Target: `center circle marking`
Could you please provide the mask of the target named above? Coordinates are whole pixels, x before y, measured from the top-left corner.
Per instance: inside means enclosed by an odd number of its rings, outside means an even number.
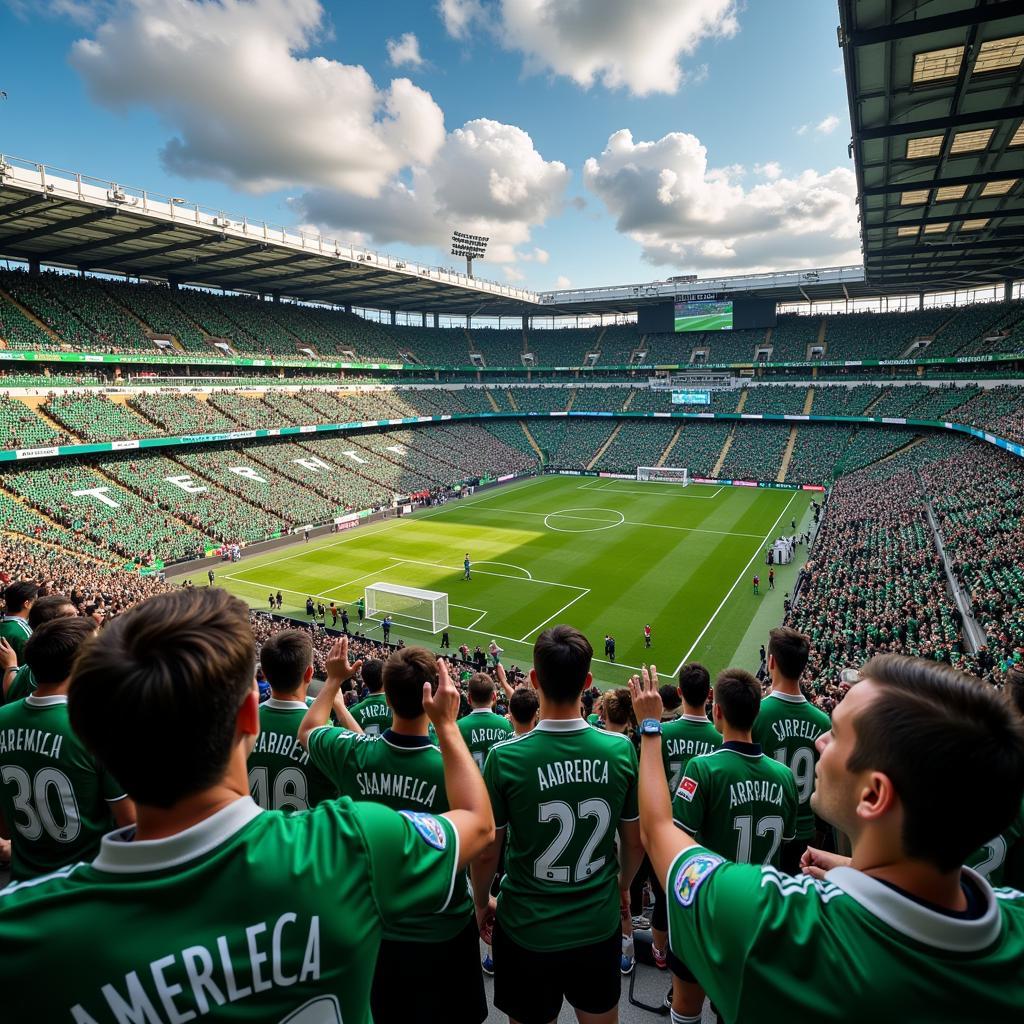
[[[567,508],[545,515],[543,522],[547,528],[556,532],[575,533],[597,532],[603,530],[611,529],[622,525],[625,521],[624,515],[618,510],[596,507]],[[602,519],[577,513],[597,512],[606,513],[616,517],[616,519]],[[560,519],[578,525],[570,526],[553,525],[551,521]]]

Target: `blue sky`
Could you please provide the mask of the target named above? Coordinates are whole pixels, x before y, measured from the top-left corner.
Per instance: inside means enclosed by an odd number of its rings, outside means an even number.
[[[5,58],[0,69],[0,150],[284,225],[307,225],[431,263],[453,264],[443,245],[453,226],[492,236],[491,259],[477,268],[481,275],[538,289],[644,281],[679,273],[730,273],[859,262],[845,89],[833,4],[815,0],[449,0],[341,3],[296,0],[0,0],[0,30]]]

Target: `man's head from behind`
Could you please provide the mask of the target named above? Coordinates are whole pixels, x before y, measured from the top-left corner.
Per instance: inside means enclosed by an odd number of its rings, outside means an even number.
[[[77,617],[79,613],[77,608],[68,597],[58,594],[53,594],[37,599],[33,604],[28,616],[28,623],[33,630],[46,623],[58,618],[69,617]]]
[[[533,685],[539,689],[545,698],[555,704],[565,705],[578,703],[582,693],[591,683],[590,667],[593,653],[590,643],[581,632],[568,625],[558,625],[542,632],[535,643],[533,666],[530,676]]]
[[[96,631],[95,620],[73,616],[65,616],[53,619],[40,625],[26,643],[24,654],[37,686],[43,689],[63,684],[70,676],[74,662],[81,648]]]
[[[495,698],[494,682],[488,674],[478,672],[473,674],[468,683],[468,693],[470,702],[474,708],[488,708],[493,705]]]
[[[438,679],[438,667],[436,658],[430,651],[419,647],[409,647],[394,651],[383,665],[383,682],[385,695],[395,717],[405,719],[417,719],[423,715],[423,684],[430,681],[432,690],[436,690]]]
[[[777,627],[770,631],[768,649],[768,665],[769,673],[773,679],[778,675],[787,680],[798,682],[804,672],[809,656],[810,646],[808,637],[796,630],[789,627]]]
[[[871,830],[890,854],[925,862],[946,872],[959,868],[968,854],[1004,830],[1019,811],[1024,790],[1024,724],[994,689],[949,667],[926,659],[887,654],[873,657],[861,671],[861,679],[834,711],[832,731],[818,739],[819,759],[812,808],[851,837],[856,852],[858,839]]]
[[[369,693],[374,694],[380,693],[383,688],[383,674],[384,662],[379,659],[364,659],[361,669],[361,677],[363,682],[366,686]]]
[[[536,693],[532,688],[520,687],[514,691],[509,700],[509,713],[514,723],[517,732],[532,728],[536,723],[539,707],[539,701]]]
[[[710,675],[706,667],[699,663],[694,662],[685,664],[680,668],[678,676],[679,692],[686,706],[690,709],[704,711],[711,692]]]
[[[258,732],[257,693],[254,684],[255,648],[246,605],[220,588],[189,588],[153,597],[113,620],[81,653],[73,672],[69,695],[69,716],[74,730],[138,803],[166,808],[222,780],[235,747]]]
[[[289,629],[272,635],[264,644],[260,652],[260,663],[266,679],[274,691],[283,694],[294,694],[310,682],[313,674],[313,646],[309,635],[305,630]]]
[[[5,611],[6,615],[25,615],[31,607],[38,595],[39,591],[38,585],[29,581],[17,581],[8,585],[3,592]]]
[[[739,668],[728,668],[719,673],[715,683],[714,711],[715,725],[721,730],[723,720],[733,729],[739,732],[749,732],[759,712],[761,697],[761,688],[756,678],[748,672]]]

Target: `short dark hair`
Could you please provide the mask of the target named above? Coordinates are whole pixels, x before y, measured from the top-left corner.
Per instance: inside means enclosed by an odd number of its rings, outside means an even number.
[[[28,624],[34,630],[38,628],[45,623],[63,617],[74,617],[79,614],[74,602],[68,597],[58,594],[53,594],[37,599],[31,609],[28,616]],[[69,615],[63,610],[70,607],[72,611]]]
[[[662,699],[663,707],[668,711],[673,711],[679,707],[681,703],[681,699],[678,688],[670,684],[663,684],[659,689],[659,693]]]
[[[35,600],[39,592],[39,586],[33,581],[14,581],[6,587],[3,593],[6,614],[13,615],[22,611],[26,604]]]
[[[490,704],[494,696],[495,690],[493,679],[487,673],[473,673],[468,683],[468,692],[470,701],[473,705],[478,707]]]
[[[285,693],[293,693],[301,686],[306,669],[313,663],[313,646],[310,636],[305,630],[295,629],[286,629],[272,635],[261,648],[259,660],[266,679],[273,689]]]
[[[1018,715],[1024,717],[1024,665],[1017,664],[1010,667],[1006,672],[1005,690],[1008,700]]]
[[[740,668],[726,668],[718,674],[715,684],[715,702],[719,706],[726,721],[732,728],[742,731],[750,730],[758,715],[761,699],[761,686],[757,679],[749,672]]]
[[[380,659],[364,659],[361,669],[361,678],[370,693],[379,693],[383,687],[383,672],[384,662]]]
[[[383,665],[383,680],[385,694],[395,717],[414,720],[423,714],[422,698],[423,684],[428,681],[435,692],[438,681],[438,661],[431,652],[421,647],[406,647],[394,651]]]
[[[29,667],[38,686],[58,685],[69,677],[75,660],[81,647],[96,631],[97,627],[94,619],[66,616],[56,618],[39,626],[26,641],[24,652],[24,660]]]
[[[778,627],[772,629],[769,634],[768,654],[774,657],[779,670],[786,679],[799,681],[808,662],[810,650],[810,642],[807,636],[790,627]]]
[[[539,709],[539,700],[536,693],[532,688],[520,687],[513,692],[508,704],[510,716],[519,724],[526,725],[534,719]]]
[[[905,854],[951,872],[973,851],[1006,829],[1019,811],[1024,793],[1024,724],[991,687],[950,667],[927,659],[887,654],[874,657],[861,670],[861,678],[877,685],[883,693],[854,719],[855,745],[847,766],[849,771],[879,770],[891,779],[903,807],[903,843]],[[955,809],[955,828],[950,825],[950,807]],[[998,780],[998,784],[978,785],[978,780]]]
[[[678,675],[679,690],[684,701],[689,705],[694,707],[706,705],[711,689],[710,674],[707,668],[701,663],[694,662],[683,665],[680,669]]]
[[[602,696],[602,706],[606,721],[610,722],[616,725],[636,726],[630,690],[623,688],[606,690]]]
[[[222,777],[235,743],[237,713],[254,684],[255,648],[247,605],[221,588],[188,588],[152,597],[114,619],[81,653],[73,671],[68,707],[71,727],[136,802],[166,808],[214,784]],[[110,728],[116,720],[122,728]]]
[[[568,704],[579,698],[586,684],[593,654],[592,647],[587,639],[580,631],[569,625],[557,625],[542,632],[535,641],[533,663],[541,690],[548,699],[557,704]]]

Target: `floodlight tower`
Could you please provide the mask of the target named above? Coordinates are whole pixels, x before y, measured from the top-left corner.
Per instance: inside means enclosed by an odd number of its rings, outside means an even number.
[[[465,257],[468,277],[473,278],[472,267],[473,260],[484,257],[489,240],[489,236],[483,236],[468,234],[458,231],[453,231],[451,255]]]

